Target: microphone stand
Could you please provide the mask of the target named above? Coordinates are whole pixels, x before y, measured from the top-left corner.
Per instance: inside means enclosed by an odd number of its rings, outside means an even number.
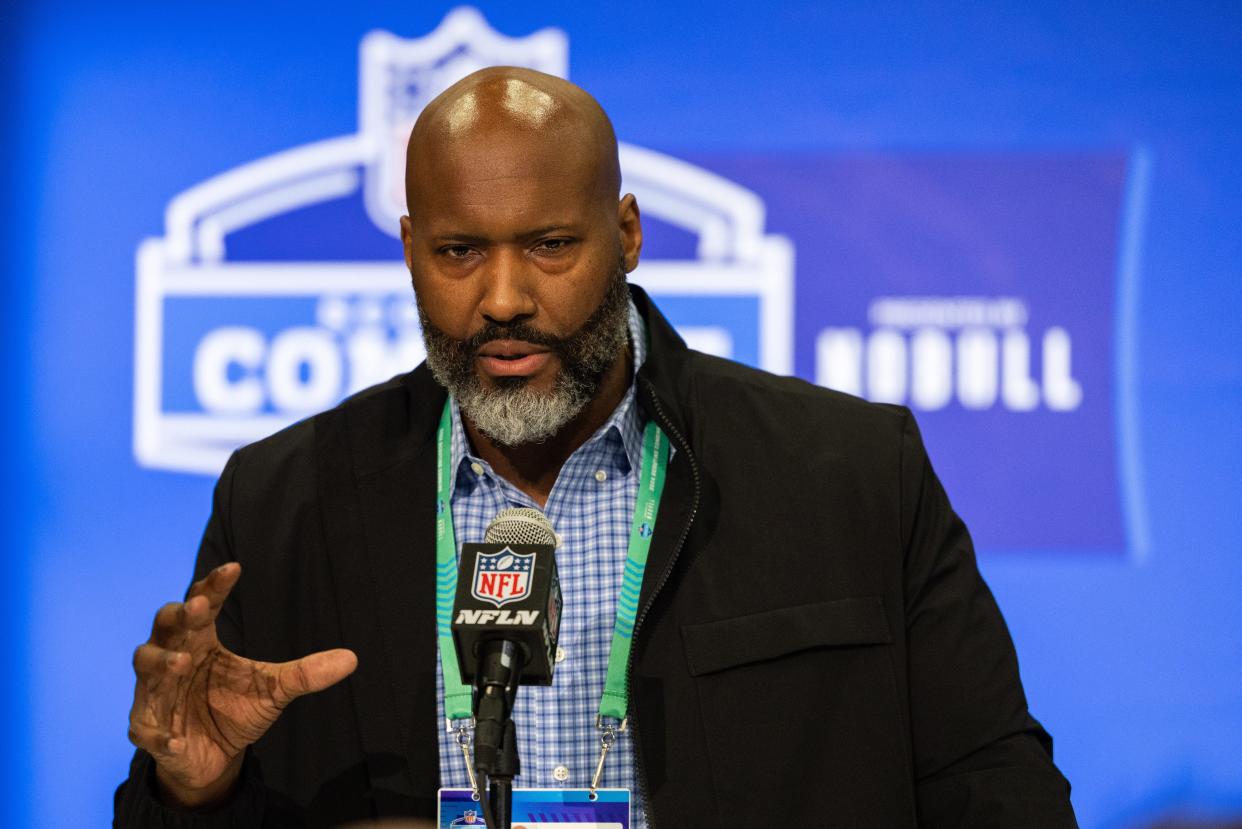
[[[488,800],[498,829],[510,829],[512,817],[512,798],[513,778],[520,772],[515,725],[511,718],[505,723],[502,743],[496,759],[495,770],[488,776],[489,786]]]
[[[482,644],[476,681],[475,710],[475,764],[477,773],[486,776],[488,782],[487,791],[480,791],[486,825],[491,829],[510,829],[512,817],[512,796],[513,778],[521,773],[515,725],[511,718],[525,655],[521,647],[506,640],[491,640]]]

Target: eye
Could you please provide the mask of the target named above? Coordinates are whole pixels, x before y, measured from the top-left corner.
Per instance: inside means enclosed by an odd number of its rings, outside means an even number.
[[[467,259],[474,251],[472,247],[462,244],[451,244],[443,247],[439,249],[439,253],[447,258],[455,260]]]
[[[572,244],[574,240],[568,238],[556,237],[542,240],[536,244],[534,250],[537,254],[544,255],[553,255],[561,253],[568,249]]]

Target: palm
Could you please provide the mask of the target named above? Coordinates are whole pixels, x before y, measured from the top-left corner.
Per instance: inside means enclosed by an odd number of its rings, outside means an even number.
[[[237,656],[218,644],[210,650],[195,656],[193,671],[181,680],[177,694],[178,708],[172,712],[173,732],[182,734],[186,742],[184,751],[166,765],[167,771],[184,780],[187,785],[200,786],[216,779],[239,753],[265,733],[289,700],[279,693],[276,667]]]

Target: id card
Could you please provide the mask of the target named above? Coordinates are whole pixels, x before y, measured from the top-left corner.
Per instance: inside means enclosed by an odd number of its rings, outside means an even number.
[[[631,793],[624,789],[598,789],[596,801],[590,800],[587,789],[513,789],[511,829],[537,829],[541,827],[554,827],[558,829],[630,829]],[[485,826],[481,804],[473,799],[469,789],[440,789],[438,794],[437,828],[442,829],[467,826]]]

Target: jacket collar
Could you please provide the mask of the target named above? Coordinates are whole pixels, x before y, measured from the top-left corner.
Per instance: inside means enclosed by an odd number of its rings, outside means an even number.
[[[661,423],[666,429],[671,425],[683,435],[689,435],[686,399],[690,386],[687,359],[690,353],[684,341],[641,287],[630,285],[632,300],[646,323],[649,347],[647,358],[638,372],[640,387],[646,384],[648,394],[640,394],[639,398],[648,416],[655,416],[654,408],[658,404],[670,424]]]
[[[702,476],[693,446],[693,422],[690,416],[693,385],[690,367],[690,352],[684,341],[641,288],[631,285],[633,300],[646,322],[649,344],[648,356],[637,377],[639,402],[648,418],[654,419],[668,436],[676,450],[668,468],[656,532],[653,537],[640,593],[639,608],[634,635],[637,644],[641,647],[641,632],[645,618],[671,574],[700,507],[703,493]]]

